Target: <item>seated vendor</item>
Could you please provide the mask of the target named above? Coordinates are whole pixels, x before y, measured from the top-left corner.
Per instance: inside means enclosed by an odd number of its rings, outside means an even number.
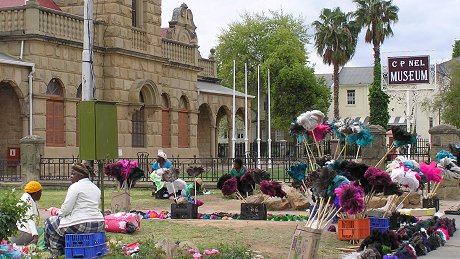
[[[37,227],[39,220],[39,215],[38,206],[37,202],[40,200],[42,193],[42,187],[40,183],[36,181],[30,181],[25,185],[24,190],[24,194],[20,197],[21,202],[28,205],[28,209],[23,220],[19,222],[17,222],[18,232],[16,235],[11,238],[11,242],[17,245],[22,245],[37,244],[39,236],[38,232]]]
[[[176,195],[180,195],[182,191],[186,189],[186,183],[182,179],[178,179],[173,182],[166,182],[162,180],[163,171],[172,168],[172,163],[167,159],[167,155],[163,152],[159,150],[156,161],[152,165],[153,172],[150,175],[150,179],[154,184],[154,188],[151,193],[157,198],[165,198],[174,199],[175,197],[174,192]],[[161,195],[157,195],[159,191]],[[163,191],[166,190],[166,192]]]
[[[246,172],[246,168],[243,166],[243,162],[242,159],[238,158],[235,158],[233,163],[233,167],[230,173],[232,176],[233,177],[240,177]]]
[[[65,237],[66,234],[75,234],[104,232],[104,218],[99,208],[101,193],[100,189],[93,183],[89,179],[90,174],[94,177],[94,172],[86,165],[82,163],[78,163],[71,166],[71,184],[68,189],[66,197],[57,216],[53,216],[47,219],[45,223],[45,243],[54,258],[56,258],[64,253]]]
[[[195,181],[195,184],[192,183],[188,184],[185,190],[185,192],[183,192],[183,196],[194,196],[195,194],[195,185],[196,184],[196,191],[196,195],[203,195],[206,191],[203,181],[201,178],[196,178]]]

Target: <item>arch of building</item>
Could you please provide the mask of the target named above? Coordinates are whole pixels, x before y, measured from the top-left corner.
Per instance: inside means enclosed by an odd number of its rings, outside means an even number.
[[[6,150],[9,147],[19,147],[19,142],[24,134],[23,130],[27,130],[27,124],[24,125],[22,118],[27,118],[26,113],[26,107],[22,93],[15,82],[10,80],[0,81],[0,102],[2,105],[2,111],[0,114],[0,121],[4,122],[0,128],[0,159],[5,159],[7,154]]]

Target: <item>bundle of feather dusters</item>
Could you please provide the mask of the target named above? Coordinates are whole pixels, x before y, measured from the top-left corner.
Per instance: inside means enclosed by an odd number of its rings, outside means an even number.
[[[412,223],[406,224],[396,231],[390,230],[383,232],[375,230],[371,233],[371,235],[362,241],[359,249],[361,258],[381,258],[385,255],[392,255],[398,258],[416,258],[437,249],[445,244],[456,231],[455,220],[444,218],[433,217],[429,219]]]
[[[415,144],[417,141],[415,135],[410,133],[399,127],[397,127],[393,126],[391,129],[394,141],[393,140],[393,144],[395,147],[399,147],[404,146],[410,144]]]
[[[224,186],[226,182],[232,179],[229,183],[233,188],[233,184],[236,183],[236,190],[244,196],[252,194],[255,188],[256,184],[260,184],[263,180],[268,181],[270,180],[270,174],[263,169],[253,168],[254,169],[249,169],[240,177],[233,177],[229,174],[225,174],[220,177],[217,184],[218,189],[220,189],[225,196],[230,194],[224,194],[230,192],[228,188],[224,191]]]
[[[179,169],[175,167],[171,167],[167,169],[163,169],[162,180],[162,181],[169,182],[173,182],[178,179],[179,175]]]
[[[310,131],[314,130],[318,124],[322,123],[324,119],[324,115],[321,111],[317,110],[311,110],[313,111],[308,111],[299,115],[296,120],[297,124],[302,126],[305,130]]]
[[[193,177],[197,177],[204,172],[204,168],[200,166],[189,166],[186,171],[188,175],[188,176]]]
[[[362,131],[362,128],[359,123],[355,123],[355,121],[351,118],[345,118],[342,120],[335,120],[333,123],[333,127],[336,128],[339,133],[346,135],[351,135],[359,133]]]
[[[286,193],[282,190],[282,188],[281,184],[275,181],[270,181],[264,180],[260,182],[260,189],[262,193],[271,197],[278,197],[282,198],[286,197]]]
[[[441,173],[443,178],[448,179],[460,179],[460,168],[458,165],[458,161],[456,156],[455,156],[451,153],[445,150],[442,150],[437,153],[436,157],[438,162],[438,167],[440,167],[444,169],[442,173]]]

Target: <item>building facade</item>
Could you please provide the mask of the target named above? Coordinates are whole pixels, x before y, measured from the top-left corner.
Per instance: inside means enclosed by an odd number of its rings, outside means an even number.
[[[198,49],[198,39],[192,11],[184,4],[174,10],[168,28],[161,28],[161,0],[94,0],[94,56],[93,61],[95,84],[95,99],[117,102],[119,154],[123,157],[136,157],[137,152],[148,152],[153,156],[160,148],[171,156],[190,157],[194,156],[205,157],[216,156],[218,138],[217,129],[222,118],[231,119],[232,101],[232,91],[218,84],[216,65],[212,55],[208,58],[202,58]],[[78,115],[78,104],[81,99],[81,59],[83,36],[83,0],[28,0],[25,5],[9,5],[7,0],[0,7],[0,100],[3,111],[0,117],[5,123],[0,129],[0,159],[5,159],[7,147],[18,147],[20,138],[30,134],[39,135],[45,139],[45,157],[77,157],[79,152]],[[238,93],[236,97],[236,114],[244,114],[244,94]]]

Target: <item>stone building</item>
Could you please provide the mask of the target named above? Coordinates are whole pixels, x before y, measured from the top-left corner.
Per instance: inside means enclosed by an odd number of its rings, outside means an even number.
[[[201,57],[198,47],[198,37],[191,10],[184,4],[174,10],[168,28],[161,28],[161,0],[94,0],[94,73],[96,89],[95,94],[96,99],[116,102],[118,118],[118,144],[122,157],[136,157],[137,152],[148,152],[154,156],[159,148],[171,156],[190,157],[194,155],[202,157],[216,156],[217,137],[216,129],[222,118],[231,119],[232,101],[232,90],[219,85],[212,50],[209,59]],[[81,59],[83,35],[83,0],[30,0],[26,1],[2,0],[0,4],[0,103],[3,110],[0,114],[0,159],[5,159],[7,147],[18,147],[20,138],[29,135],[38,135],[45,138],[45,157],[67,157],[78,156],[78,104],[81,99]],[[244,94],[236,93],[236,109],[239,116],[244,115]]]

